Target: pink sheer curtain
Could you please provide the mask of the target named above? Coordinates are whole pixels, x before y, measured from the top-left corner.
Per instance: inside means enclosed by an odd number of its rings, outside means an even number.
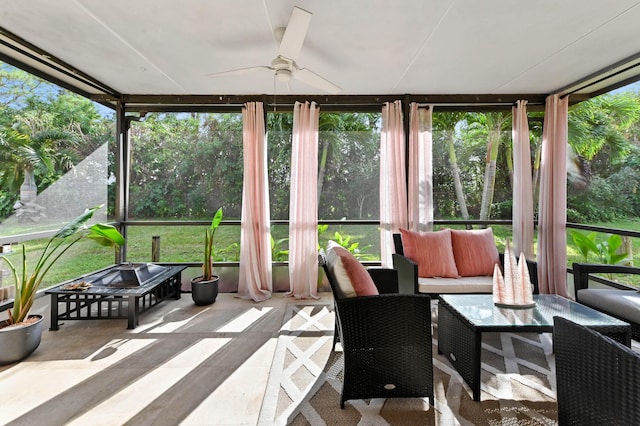
[[[541,293],[557,294],[567,298],[566,271],[566,196],[567,173],[566,161],[568,134],[568,96],[560,99],[559,95],[550,95],[546,100],[541,159],[541,166],[538,238],[538,252],[537,256],[538,264],[539,286]]]
[[[432,154],[432,106],[419,107],[417,103],[410,103],[409,133],[408,202],[408,228],[414,231],[431,231],[433,226],[433,177]]]
[[[314,102],[308,102],[302,103],[296,102],[294,107],[291,170],[290,206],[289,221],[289,261],[290,295],[296,298],[317,298],[318,269],[317,252],[318,238],[317,225],[318,219],[317,210],[318,139],[319,109]]]
[[[272,289],[272,263],[270,233],[270,221],[269,198],[267,168],[267,151],[263,105],[259,102],[250,102],[245,104],[242,112],[243,126],[243,165],[244,169],[241,230],[239,283],[237,297],[251,299],[257,302],[265,300],[271,297]]]
[[[383,267],[392,267],[393,240],[392,234],[399,231],[399,227],[407,227],[407,198],[405,162],[405,141],[402,116],[401,100],[386,104],[382,107],[382,120],[380,158],[380,221],[381,243],[381,262]]]
[[[527,101],[519,100],[513,110],[512,130],[513,146],[513,168],[514,172],[513,183],[513,208],[512,215],[513,237],[513,247],[516,254],[524,253],[526,259],[533,259],[533,245],[534,225],[532,175],[529,131],[526,106]]]

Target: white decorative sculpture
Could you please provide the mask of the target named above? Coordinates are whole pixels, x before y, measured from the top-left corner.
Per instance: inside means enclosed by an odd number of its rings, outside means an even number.
[[[517,263],[510,246],[509,239],[507,239],[505,248],[504,259],[504,277],[500,270],[499,265],[495,264],[493,278],[493,299],[495,304],[513,307],[532,307],[536,305],[533,299],[533,290],[524,254],[522,252]]]

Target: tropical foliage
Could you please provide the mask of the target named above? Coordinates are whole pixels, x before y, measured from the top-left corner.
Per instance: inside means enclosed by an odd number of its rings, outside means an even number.
[[[620,235],[614,234],[609,234],[605,240],[598,242],[596,233],[592,232],[586,235],[572,229],[570,233],[574,244],[582,257],[582,262],[588,262],[608,264],[618,264],[628,258],[629,253],[625,252],[621,252],[620,248],[623,246],[623,241]],[[595,260],[591,258],[590,254],[595,255]]]
[[[203,266],[203,281],[211,281],[213,278],[213,237],[223,218],[223,211],[221,206],[216,212],[213,218],[210,226],[206,229],[205,236],[205,244]]]
[[[28,273],[27,256],[25,246],[21,247],[22,264],[20,270],[5,256],[0,258],[8,265],[15,281],[15,297],[13,308],[9,310],[8,325],[16,324],[25,320],[33,304],[36,294],[46,275],[51,268],[61,257],[68,250],[75,244],[84,238],[87,238],[102,246],[111,247],[121,246],[125,242],[123,237],[116,228],[110,225],[100,223],[86,226],[87,221],[93,216],[94,212],[103,206],[99,206],[89,209],[56,232],[48,241],[44,250],[38,259],[33,270]]]
[[[242,118],[240,113],[148,113],[143,119],[131,122],[130,219],[208,219],[221,204],[228,220],[238,220],[241,215],[243,171]],[[9,216],[19,196],[16,186],[21,184],[24,174],[32,172],[39,193],[72,167],[103,143],[111,143],[110,167],[114,170],[113,119],[88,100],[56,88],[45,89],[42,82],[31,76],[5,67],[0,70],[0,220]],[[571,107],[569,115],[569,141],[571,149],[568,221],[584,223],[640,217],[640,153],[638,143],[640,128],[640,95],[632,91],[601,96]],[[477,112],[443,111],[436,106],[433,116],[433,169],[434,215],[436,219],[509,219],[511,215],[512,181],[510,111]],[[379,216],[379,155],[381,114],[366,112],[321,112],[319,125],[318,182],[319,220],[376,220]],[[289,112],[269,111],[267,115],[269,192],[272,220],[288,220],[289,204],[292,116]],[[528,113],[535,185],[537,185],[543,120],[540,110]],[[274,236],[273,249],[279,260],[287,257],[287,242],[285,234]],[[222,250],[237,252],[237,244],[225,241]],[[356,236],[341,234],[345,241],[351,236],[350,244],[361,242]],[[114,198],[113,186],[109,186],[112,207]]]
[[[19,188],[26,180],[39,193],[56,181],[72,167],[98,147],[113,140],[115,126],[112,118],[99,113],[98,109],[92,101],[78,95],[72,94],[46,83],[27,73],[0,64],[0,221],[13,213],[13,207],[20,196]]]

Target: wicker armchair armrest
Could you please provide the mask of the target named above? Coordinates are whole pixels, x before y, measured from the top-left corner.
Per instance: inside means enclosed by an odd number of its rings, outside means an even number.
[[[398,293],[398,274],[396,270],[388,268],[368,268],[367,271],[372,278],[377,289],[380,294]]]
[[[392,256],[394,269],[397,271],[398,277],[398,292],[401,294],[417,294],[419,289],[418,280],[418,265],[410,259],[403,255],[395,253]]]
[[[629,274],[640,275],[640,268],[636,267],[622,265],[600,264],[574,263],[573,262],[572,267],[574,279],[574,292],[575,300],[578,300],[578,290],[589,288],[589,275],[598,273],[613,274]]]
[[[556,369],[558,416],[559,424],[576,425],[626,425],[637,424],[640,417],[640,355],[632,350],[604,335],[560,317],[555,317],[553,334]]]

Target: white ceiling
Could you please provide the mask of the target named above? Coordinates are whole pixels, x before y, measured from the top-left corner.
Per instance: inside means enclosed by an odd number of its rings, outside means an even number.
[[[297,63],[335,83],[346,95],[457,94],[554,94],[593,74],[615,75],[624,62],[640,63],[640,0],[482,0],[214,0],[3,0],[0,6],[0,27],[81,72],[70,76],[61,71],[47,70],[55,77],[90,94],[204,95],[217,94],[324,94],[317,89],[294,80],[288,83],[277,82],[272,72],[211,78],[208,74],[258,65],[269,65],[277,53],[279,44],[273,30],[286,25],[294,5],[313,14]],[[52,61],[37,50],[25,49],[31,58],[14,50],[15,41],[0,33],[0,54],[40,70]],[[96,87],[75,79],[83,73],[106,87]],[[602,84],[639,75],[639,67]]]

